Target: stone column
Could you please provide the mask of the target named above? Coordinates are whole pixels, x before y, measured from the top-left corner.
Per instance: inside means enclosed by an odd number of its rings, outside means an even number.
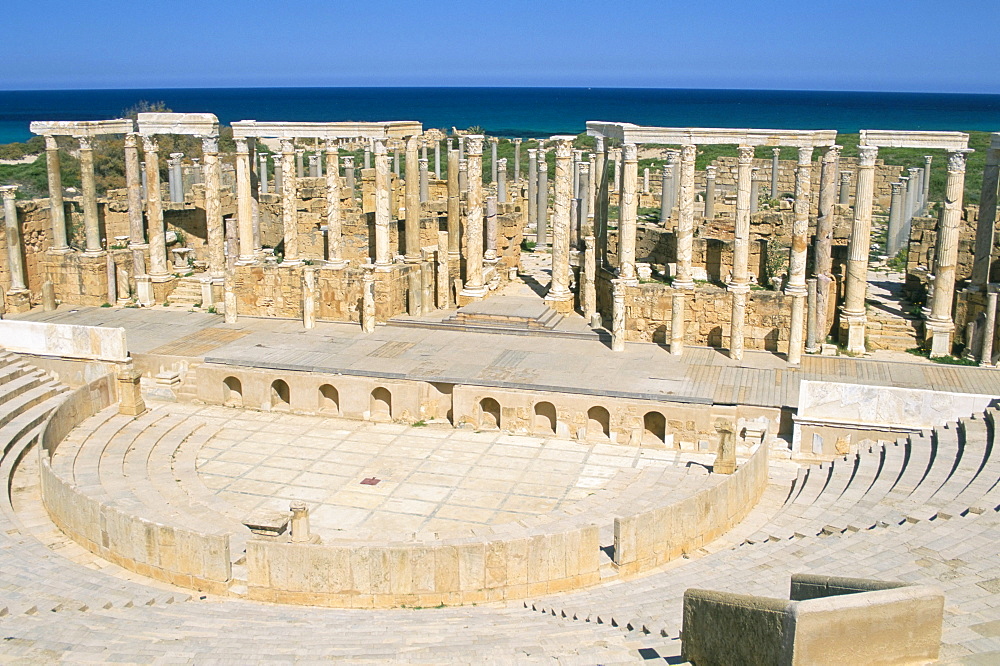
[[[370,142],[364,145],[363,154],[363,164],[365,169],[370,169],[372,164],[371,160],[372,152],[372,147]],[[350,157],[352,165],[353,169],[353,157]],[[346,167],[346,163],[347,157],[345,157],[345,169]]]
[[[591,191],[590,187],[591,171],[589,162],[581,162],[579,166],[580,179],[579,206],[579,226],[581,235],[586,236],[592,236],[594,232],[593,228],[592,219],[593,212],[591,206]]]
[[[707,221],[714,219],[714,207],[716,195],[716,187],[717,167],[711,166],[706,166],[706,187],[705,202],[704,217]]]
[[[434,142],[435,175],[436,179],[442,179],[443,175],[441,168],[440,151],[440,141],[436,140]]]
[[[374,274],[375,266],[366,263],[363,267],[363,279],[362,306],[360,316],[362,330],[366,333],[374,333],[376,322],[375,297],[375,281]],[[383,151],[384,165],[384,177],[387,193],[388,181],[388,156]],[[376,179],[378,181],[379,163],[378,147],[382,144],[376,143],[375,159],[376,167]],[[388,210],[388,200],[385,206]],[[382,151],[386,150],[383,144]]]
[[[826,342],[826,337],[830,329],[828,318],[832,282],[832,263],[833,208],[837,195],[840,146],[834,145],[828,148],[824,154],[821,165],[820,186],[814,252],[814,273],[817,278],[817,325],[818,335],[821,344]]]
[[[390,240],[391,207],[390,202],[390,174],[386,147],[383,141],[376,141],[374,145],[375,183],[375,267],[388,267],[392,262],[389,244]]]
[[[675,288],[690,289],[694,286],[692,276],[692,251],[694,228],[694,188],[696,147],[692,145],[684,145],[680,154],[680,167],[679,210],[677,232],[677,276],[673,283]]]
[[[429,164],[427,158],[421,158],[419,161],[419,202],[423,203],[427,201],[429,197]]]
[[[249,155],[248,140],[244,138],[236,138],[235,142],[236,146],[236,194],[237,224],[239,236],[240,262],[245,264],[254,262],[254,242]],[[283,175],[282,181],[290,180]],[[276,160],[276,172],[278,169],[278,164]]]
[[[931,168],[932,156],[924,156],[924,164],[921,200],[921,206],[922,210],[926,210],[929,202],[929,193],[931,174]]]
[[[138,135],[134,133],[129,133],[125,135],[124,149],[130,245],[134,249],[145,246],[145,238],[143,222],[141,177],[138,154]],[[61,219],[62,238],[57,240],[65,245],[65,231],[64,220]],[[63,211],[61,195],[59,201],[60,219]],[[56,220],[52,218],[55,232]],[[58,162],[56,168],[57,172],[56,176],[58,180]],[[144,272],[136,270],[136,275]],[[61,245],[53,249],[62,249]]]
[[[326,168],[325,172],[327,199],[327,212],[326,216],[327,236],[326,260],[329,265],[338,266],[347,265],[342,256],[342,236],[341,183],[338,166],[339,160],[339,147],[336,139],[327,139],[324,146],[325,152]]]
[[[838,200],[838,205],[849,205],[850,175],[850,171],[844,171],[840,173],[839,195]]]
[[[612,151],[611,156],[613,163],[613,178],[614,188],[620,195],[622,187],[622,149],[620,148]]]
[[[349,196],[353,201],[356,197],[356,185],[354,159],[353,156],[348,155],[343,158],[343,164],[345,180],[345,184],[348,191]]]
[[[741,145],[738,150],[737,192],[733,252],[733,267],[732,278],[728,288],[732,296],[732,306],[730,340],[730,357],[739,361],[743,357],[746,301],[749,290],[749,274],[748,270],[750,223],[750,205],[752,166],[754,155],[754,147]]]
[[[304,154],[305,150],[302,148],[294,148],[295,166],[295,178],[301,178],[305,177],[304,162]]]
[[[759,188],[760,182],[758,178],[759,167],[753,167],[751,177],[751,186],[750,209],[751,214],[758,212],[759,208]]]
[[[225,248],[225,232],[223,224],[220,181],[221,175],[218,151],[218,137],[202,137],[202,143],[205,184],[205,202],[206,230],[208,250],[208,268],[210,276],[215,280],[221,281],[224,277],[226,265]],[[250,199],[249,174],[246,174],[245,193],[246,198]],[[244,166],[249,171],[249,160]]]
[[[508,203],[507,192],[507,158],[502,158],[497,161],[497,194],[498,202],[504,204]]]
[[[262,152],[259,156],[260,163],[259,164],[259,195],[269,194],[268,171],[268,155]]]
[[[172,203],[184,203],[184,198],[182,176],[182,163],[183,153],[178,152],[169,154],[168,165],[168,173],[169,189]]]
[[[484,136],[480,135],[470,135],[465,137],[467,142],[468,156],[469,188],[467,202],[466,227],[466,276],[461,295],[468,300],[477,300],[485,296],[487,290],[483,282],[483,211],[482,156]]]
[[[314,178],[319,177],[319,155],[315,153],[308,155],[309,177]]]
[[[537,232],[537,176],[538,172],[537,165],[537,149],[528,149],[528,185],[527,189],[528,205],[528,225],[536,224],[536,234]]]
[[[497,198],[491,195],[486,197],[485,216],[485,250],[484,259],[487,261],[495,261],[497,258]]]
[[[400,150],[397,143],[393,150],[392,165],[393,173],[397,182],[400,179],[401,173],[401,167]]]
[[[63,253],[69,250],[66,228],[60,162],[56,137],[52,136],[45,136],[48,185],[50,204],[50,212],[52,231],[52,243],[50,247],[50,251]],[[126,137],[126,157],[128,157],[128,141]],[[140,211],[140,231],[141,229],[141,209]],[[132,140],[134,149],[134,135],[126,135],[133,136]],[[126,166],[128,166],[128,160],[126,159]]]
[[[990,272],[994,241],[998,193],[998,183],[1000,183],[1000,148],[992,148],[987,149],[985,166],[984,166],[974,250],[974,260],[971,279],[971,284],[974,289],[985,290],[990,279]]]
[[[8,293],[18,293],[26,291],[26,283],[25,268],[22,253],[22,239],[18,219],[15,199],[18,185],[0,186],[0,193],[2,193],[5,223],[6,241],[10,266],[10,274],[11,286]]]
[[[466,159],[465,148],[465,137],[460,135],[457,139],[459,158],[460,162]]]
[[[460,193],[466,193],[467,195],[468,189],[469,175],[468,162],[466,159],[459,159],[458,178]]]
[[[538,177],[536,186],[537,190],[537,236],[536,244],[539,250],[548,244],[547,228],[548,224],[548,177],[547,164],[544,151],[538,150]]]
[[[672,203],[670,200],[670,192],[672,180],[672,165],[665,163],[662,170],[661,177],[661,201],[659,221],[661,226],[665,228],[669,227],[669,222],[672,211]]]
[[[281,147],[283,156],[282,161],[286,168],[283,178],[282,199],[282,219],[284,242],[284,257],[283,262],[287,264],[299,262],[297,215],[297,207],[296,203],[298,175],[301,171],[301,159],[297,161],[295,171],[288,167],[297,158],[301,158],[301,154],[294,147],[293,142],[289,139],[281,139]]]
[[[667,155],[667,163],[669,166],[668,172],[670,176],[669,197],[669,206],[668,213],[672,216],[673,210],[678,204],[680,169],[679,163],[680,153],[676,151],[670,151]]]
[[[284,173],[284,166],[282,164],[280,151],[272,154],[272,158],[274,163],[274,186],[273,190],[276,195],[280,197],[283,189]]]
[[[607,149],[603,137],[595,137],[595,147],[593,173],[594,186],[593,190],[594,232],[596,245],[595,250],[598,263],[602,266],[607,265],[607,216],[608,200]]]
[[[905,197],[906,204],[904,220],[908,228],[917,209],[917,201],[921,187],[920,178],[920,169],[911,168],[906,171],[910,174]]]
[[[625,319],[625,302],[626,280],[622,279],[612,279],[612,286],[613,305],[612,310],[612,351],[617,352],[624,351],[626,330]]]
[[[638,202],[637,198],[638,170],[637,145],[630,143],[622,144],[621,154],[624,162],[619,210],[618,274],[621,279],[631,281],[636,279],[635,259],[637,214]]]
[[[998,295],[995,290],[990,290],[987,294],[987,303],[985,315],[985,322],[982,340],[982,347],[980,351],[979,365],[983,367],[992,367],[993,345],[995,334],[995,325],[997,313],[997,301]]]
[[[86,243],[86,254],[94,256],[102,252],[93,162],[93,154],[90,137],[79,137],[80,153],[80,171],[82,187],[83,209]]]
[[[159,170],[158,144],[154,136],[142,135],[145,163],[145,169],[147,184],[147,227],[149,244],[150,262],[149,272],[150,276],[161,280],[168,277],[164,222],[161,201],[161,194]]]
[[[436,256],[437,263],[436,270],[436,295],[437,305],[439,309],[449,309],[451,305],[450,291],[451,287],[449,260],[449,233],[438,231],[438,242]]]
[[[779,162],[781,149],[776,147],[777,148],[772,148],[772,156],[770,190],[770,199],[778,199]]]
[[[901,182],[891,183],[891,194],[889,215],[887,233],[887,255],[891,258],[896,256],[900,249],[901,243],[902,201]]]
[[[573,306],[573,295],[570,289],[570,208],[572,196],[572,150],[574,137],[570,136],[553,137],[555,146],[554,207],[552,237],[552,277],[549,289],[544,299],[558,312],[570,312]]]
[[[650,188],[650,168],[646,167],[643,172],[643,185],[642,194],[649,194]]]
[[[584,318],[593,326],[600,324],[594,320],[597,315],[596,300],[596,266],[595,239],[591,234],[584,237],[584,268],[583,272],[581,300]]]
[[[936,265],[934,273],[934,290],[930,316],[926,323],[931,339],[931,357],[950,356],[954,324],[952,318],[952,312],[963,198],[966,163],[966,155],[970,150],[948,151],[948,167],[944,209],[939,222],[936,244]]]
[[[497,147],[499,139],[496,137],[490,137],[489,139],[491,155],[491,183],[496,183],[498,176],[497,151]]]
[[[460,258],[460,213],[461,196],[459,182],[459,156],[456,150],[449,149],[447,153],[448,162],[447,185],[448,198],[447,203],[447,221],[449,262],[457,266]]]
[[[420,185],[418,173],[419,169],[419,141],[417,137],[412,136],[406,139],[405,150],[405,159],[406,163],[405,180],[405,261],[409,263],[417,263],[421,261],[420,244]]]
[[[807,313],[806,336],[806,344],[805,351],[808,353],[817,353],[820,349],[820,342],[818,338],[817,321],[818,323],[817,296],[817,278],[809,278],[807,281]]]
[[[316,278],[316,268],[313,266],[305,266],[302,273],[302,297],[303,307],[302,314],[304,327],[306,330],[315,328],[316,322],[317,291]],[[315,165],[310,164],[311,168]]]
[[[878,148],[870,146],[859,146],[854,216],[849,242],[846,275],[844,304],[841,311],[841,337],[846,339],[847,351],[851,353],[862,353],[866,352],[865,335],[867,318],[865,305],[870,244],[874,174],[874,169]]]
[[[522,138],[515,138],[511,140],[514,145],[514,178],[515,182],[520,182],[521,178],[520,159]]]
[[[792,299],[789,344],[787,359],[789,363],[795,365],[800,363],[804,339],[806,295],[807,297],[806,274],[811,183],[811,166],[812,147],[799,147],[797,166],[795,173],[795,198],[793,212],[792,235],[789,262],[789,276],[784,294]]]

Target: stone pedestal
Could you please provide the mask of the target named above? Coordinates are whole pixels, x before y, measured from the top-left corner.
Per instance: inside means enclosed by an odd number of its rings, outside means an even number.
[[[136,416],[143,414],[146,410],[140,387],[140,375],[135,369],[131,359],[119,365],[117,373],[117,386],[119,406],[119,414],[125,415]]]
[[[623,279],[613,279],[612,284],[613,305],[612,312],[612,350],[617,352],[624,351],[625,347],[626,326],[625,323],[625,296],[627,281]]]
[[[717,474],[733,474],[736,470],[737,466],[736,461],[736,452],[735,429],[731,421],[721,420],[715,423],[715,428],[719,436],[719,442],[715,460],[712,471]]]

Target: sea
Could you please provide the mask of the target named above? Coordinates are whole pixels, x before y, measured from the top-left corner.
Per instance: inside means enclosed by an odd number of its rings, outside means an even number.
[[[358,121],[413,120],[422,122],[425,128],[464,129],[477,125],[491,135],[527,138],[585,131],[585,121],[596,120],[674,127],[744,127],[786,129],[829,129],[851,133],[862,129],[1000,131],[1000,94],[895,93],[814,91],[576,88],[406,87],[227,88],[0,91],[0,143],[30,139],[29,123],[33,120],[91,120],[115,118],[141,101],[162,102],[174,112],[212,112],[224,123],[240,120],[280,121]]]

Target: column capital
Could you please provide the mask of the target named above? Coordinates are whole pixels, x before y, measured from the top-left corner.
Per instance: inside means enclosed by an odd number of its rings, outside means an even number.
[[[468,160],[466,159],[462,159],[460,160],[459,161],[459,171],[467,171],[468,169]]]
[[[908,168],[907,170],[910,174],[911,179],[912,178],[916,178],[921,170],[920,168]]]
[[[964,173],[966,169],[966,160],[968,154],[975,151],[971,149],[963,149],[959,150],[951,151],[947,152],[948,166],[948,171],[956,173]]]
[[[10,200],[14,200],[17,190],[20,186],[16,185],[8,185],[0,186],[0,193],[5,201]]]
[[[536,157],[538,150],[530,147],[527,151],[529,158],[532,157]]]
[[[91,137],[87,136],[78,136],[79,145],[81,150],[92,150]]]
[[[294,151],[296,155],[304,155],[306,149],[298,147],[294,147]],[[281,144],[284,145],[284,144],[285,143]]]
[[[329,154],[337,154],[339,151],[339,139],[325,139],[323,144],[325,151]]]
[[[514,138],[510,141],[515,145],[520,145],[522,142],[522,138]]]
[[[173,153],[169,153],[169,158],[172,160],[179,160],[183,158],[184,154],[185,153],[179,152],[171,152]]]
[[[418,150],[420,146],[420,142],[419,138],[415,135],[406,138],[405,143],[405,150],[408,152],[414,152]]]
[[[507,158],[499,158],[497,161],[498,170],[506,171],[508,162]],[[422,160],[426,162],[428,160]]]
[[[841,151],[843,150],[843,146],[835,144],[828,147],[822,159],[826,162],[833,162],[838,160],[840,156]]]
[[[543,159],[538,159],[538,173],[543,174],[541,173],[548,174],[547,166],[547,162]]]
[[[717,175],[717,166],[707,165],[706,168],[706,178],[711,179],[715,179]]]
[[[159,148],[157,140],[155,136],[143,134],[141,135],[143,146],[144,152],[157,152]]]
[[[738,162],[741,164],[747,164],[751,163],[754,157],[754,146],[740,145],[738,148]]]
[[[485,137],[482,135],[467,135],[465,146],[469,155],[481,155],[483,150],[484,141]]]
[[[499,142],[499,138],[494,136],[490,136],[489,138],[488,136],[488,141],[493,144],[498,144]]]
[[[900,194],[902,187],[902,182],[895,182],[890,184],[891,190],[893,195]]]
[[[780,157],[781,148],[779,147],[773,147],[772,150],[772,155],[776,157]]]
[[[273,159],[276,166],[280,166],[281,164],[283,155],[279,152],[274,152],[276,153],[271,154],[272,159]]]
[[[236,152],[239,154],[249,154],[249,146],[247,138],[236,138],[235,140]],[[217,149],[217,143],[216,145],[216,151]]]
[[[848,171],[842,171],[840,174],[840,180],[844,183],[848,182],[850,179],[850,172]]]
[[[342,158],[343,166],[346,168],[354,168],[354,156],[350,155],[347,155]]]
[[[633,143],[626,143],[621,145],[621,156],[624,161],[637,161],[637,145]]]
[[[862,168],[872,168],[874,167],[878,152],[878,146],[858,146],[858,166]]]
[[[688,144],[681,147],[680,156],[682,162],[692,163],[695,161],[697,153],[697,146],[693,144]]]
[[[806,167],[811,165],[812,159],[813,147],[809,146],[799,146],[797,155],[798,159],[797,164],[800,167]]]
[[[46,148],[48,151],[58,150],[58,143],[56,137],[49,135],[45,135],[44,137]],[[130,134],[126,134],[126,147],[128,147],[128,142],[129,136],[134,136]],[[135,146],[135,139],[133,138],[132,148]]]
[[[556,158],[567,159],[572,158],[573,148],[573,141],[576,137],[556,136],[551,139],[555,141],[556,153]]]
[[[590,162],[583,161],[579,163],[580,176],[589,175],[590,171]]]
[[[282,153],[293,154],[297,152],[295,148],[292,140],[288,138],[282,138],[280,141],[280,145]]]

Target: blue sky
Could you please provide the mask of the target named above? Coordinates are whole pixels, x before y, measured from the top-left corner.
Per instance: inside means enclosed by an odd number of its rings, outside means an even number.
[[[578,0],[410,1],[156,0],[5,0],[1,26],[0,89],[303,86],[461,86],[472,85],[871,90],[1000,93],[1000,40],[993,34],[1000,23],[1000,3],[995,0],[821,1],[643,0],[632,2]]]

